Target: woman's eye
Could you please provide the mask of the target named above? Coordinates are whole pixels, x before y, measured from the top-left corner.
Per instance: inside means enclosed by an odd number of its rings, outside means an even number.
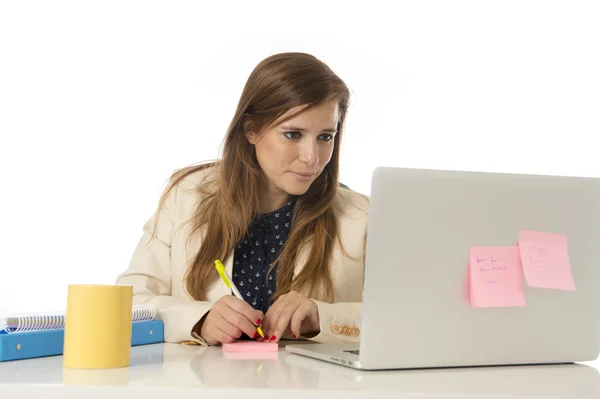
[[[288,131],[290,132],[285,132],[284,135],[289,139],[294,139],[292,140],[298,139],[301,137],[300,132],[294,131]]]
[[[324,134],[320,136],[320,139],[326,142],[328,142],[332,140],[333,138],[334,137],[330,134]]]

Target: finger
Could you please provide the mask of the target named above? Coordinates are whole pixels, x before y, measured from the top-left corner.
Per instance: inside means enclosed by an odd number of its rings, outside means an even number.
[[[268,331],[269,325],[270,325],[269,320],[272,316],[272,308],[270,308],[267,312],[264,319],[262,324],[261,327],[262,330],[264,335],[264,340],[266,340],[266,341],[270,338],[268,334],[269,329]]]
[[[263,312],[255,309],[246,302],[237,298],[232,296],[228,296],[225,302],[228,306],[237,312],[245,316],[251,324],[256,325],[261,325],[265,317]]]
[[[282,337],[284,332],[288,327],[292,318],[299,306],[299,303],[295,301],[288,301],[286,305],[282,310],[275,326],[271,340],[276,342]]]
[[[257,335],[256,326],[251,322],[247,318],[244,314],[238,312],[234,309],[229,306],[226,310],[221,313],[224,319],[236,328],[241,332],[245,333],[249,337],[253,338]]]
[[[265,338],[269,340],[273,340],[274,331],[277,325],[280,316],[282,311],[286,307],[290,300],[287,297],[278,299],[271,307],[267,313],[265,320],[266,329],[264,330],[266,334]]]
[[[274,320],[276,312],[282,304],[285,299],[287,294],[284,294],[279,297],[270,307],[266,314],[262,325],[262,329],[265,335],[265,340],[270,339],[269,333],[271,333],[269,330],[269,326],[274,324],[271,322]]]
[[[218,326],[214,326],[212,330],[208,333],[210,338],[206,341],[210,344],[213,345],[220,343],[229,343],[233,342],[237,339],[219,328]]]
[[[311,302],[308,300],[303,301],[294,314],[291,319],[290,325],[290,329],[293,336],[295,338],[299,337],[301,332],[301,325],[304,320],[310,315],[311,311]]]
[[[215,316],[215,326],[226,334],[234,339],[239,338],[242,334],[242,330],[240,329],[228,320],[227,320],[226,316],[228,312],[225,311],[216,315]]]
[[[214,313],[211,312],[207,318],[204,325],[203,330],[204,330],[202,335],[204,339],[208,344],[213,345],[220,343],[232,342],[236,338],[224,330],[228,329],[223,325],[227,325],[227,322],[221,317],[219,313],[214,312]]]

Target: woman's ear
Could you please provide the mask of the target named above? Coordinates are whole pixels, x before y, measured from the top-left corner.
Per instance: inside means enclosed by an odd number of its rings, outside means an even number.
[[[254,130],[255,130],[252,121],[248,120],[244,122],[244,127],[245,135],[250,144],[255,145],[258,139],[258,136]]]
[[[250,131],[246,133],[246,137],[249,143],[253,145],[255,145],[258,140],[258,136],[254,131]]]

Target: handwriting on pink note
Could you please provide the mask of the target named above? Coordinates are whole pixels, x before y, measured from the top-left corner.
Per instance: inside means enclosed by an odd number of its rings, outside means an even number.
[[[525,300],[522,288],[522,280],[518,246],[481,246],[479,247],[471,247],[469,262],[471,306],[475,308],[492,307],[511,307],[526,306]]]
[[[519,247],[523,269],[526,281],[528,286],[572,291],[576,291],[576,287],[572,276],[568,252],[568,240],[566,235],[524,230],[519,232]]]

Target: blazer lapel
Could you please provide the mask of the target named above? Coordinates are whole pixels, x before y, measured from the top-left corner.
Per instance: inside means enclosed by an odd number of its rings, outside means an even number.
[[[294,273],[293,278],[294,278],[301,272],[305,265],[309,255],[310,249],[310,245],[305,245],[299,254],[298,253],[296,264],[294,268]]]

